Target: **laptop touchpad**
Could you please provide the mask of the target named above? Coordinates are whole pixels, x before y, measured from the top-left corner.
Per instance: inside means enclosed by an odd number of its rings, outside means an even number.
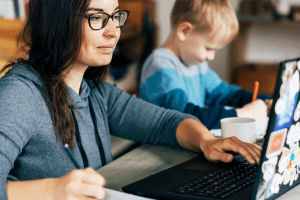
[[[191,163],[188,163],[188,164],[181,167],[181,168],[195,170],[205,171],[209,170],[220,169],[220,167],[216,162],[212,162],[214,163],[207,161],[204,157],[204,159],[197,160]]]
[[[223,168],[227,168],[231,166],[236,164],[237,160],[246,160],[239,154],[235,154],[234,157],[233,161],[231,163],[215,162],[211,162],[207,160],[204,156],[199,157],[200,159],[194,161],[182,166],[181,168],[187,169],[204,171],[213,170],[219,170]]]

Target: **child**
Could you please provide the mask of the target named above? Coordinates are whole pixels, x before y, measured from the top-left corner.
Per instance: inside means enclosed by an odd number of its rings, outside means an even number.
[[[258,100],[251,102],[252,98],[252,93],[233,85],[231,86],[224,81],[213,71],[209,67],[206,61],[214,59],[216,51],[220,49],[231,42],[238,32],[238,21],[234,10],[228,0],[176,0],[171,15],[171,30],[169,35],[162,47],[156,49],[146,60],[143,66],[141,77],[140,93],[142,99],[163,107],[180,111],[186,113],[192,114],[200,119],[203,124],[209,129],[220,128],[220,119],[227,117],[250,117],[262,122],[267,115],[268,110],[271,106],[273,100],[265,100],[269,97],[262,95],[258,96]],[[226,109],[225,106],[235,107],[235,109]]]

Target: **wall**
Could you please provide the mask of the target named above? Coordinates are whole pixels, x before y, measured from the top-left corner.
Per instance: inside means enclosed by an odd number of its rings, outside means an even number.
[[[257,25],[253,27],[249,30],[247,42],[248,46],[246,57],[247,62],[266,62],[277,63],[283,60],[298,57],[300,56],[300,33],[299,35],[300,27],[300,22],[298,26],[278,26],[275,24],[271,26],[263,25]],[[300,6],[300,0],[284,0],[291,5],[295,5]]]
[[[248,62],[278,62],[283,59],[286,59],[300,56],[300,48],[299,31],[292,27],[284,28],[284,29],[273,27],[267,27],[260,25],[262,26],[255,26],[249,30],[247,41],[248,46],[247,53],[246,57]],[[161,45],[167,37],[170,29],[170,24],[169,17],[172,6],[175,0],[157,0],[157,16],[159,28],[159,45]],[[217,52],[216,57],[214,61],[209,61],[209,64],[212,69],[217,72],[222,79],[228,81],[229,57],[229,46],[224,47],[224,48]],[[237,11],[239,4],[240,0],[229,0]],[[300,0],[284,0],[289,1],[291,5],[300,5]]]
[[[154,0],[156,1],[157,15],[156,19],[158,20],[157,24],[158,24],[159,31],[157,32],[159,33],[158,42],[159,46],[160,44],[161,46],[166,39],[169,33],[170,29],[170,15],[172,7],[175,1],[176,0]]]

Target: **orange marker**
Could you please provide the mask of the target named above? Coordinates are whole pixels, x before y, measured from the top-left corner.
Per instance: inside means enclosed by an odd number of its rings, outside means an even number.
[[[256,80],[255,85],[253,95],[252,101],[255,101],[257,97],[259,86],[259,82],[257,81]]]

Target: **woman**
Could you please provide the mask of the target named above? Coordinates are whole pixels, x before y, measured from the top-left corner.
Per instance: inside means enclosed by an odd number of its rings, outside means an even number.
[[[234,151],[240,153],[251,163],[259,162],[261,148],[255,145],[244,143],[235,138],[221,139],[214,138],[204,126],[192,116],[158,107],[131,96],[111,85],[102,81],[106,76],[107,68],[120,35],[120,27],[125,23],[128,13],[119,9],[118,0],[30,0],[29,15],[20,40],[25,44],[24,49],[28,49],[28,59],[19,59],[17,63],[13,63],[5,68],[13,67],[0,80],[0,166],[1,178],[0,193],[1,199],[61,199],[103,199],[105,179],[94,170],[112,161],[110,146],[110,134],[144,143],[149,143],[181,147],[192,151],[203,152],[207,159],[214,161],[230,162],[234,157],[224,151]],[[77,169],[64,148],[65,143],[70,146],[79,165],[82,169]]]

